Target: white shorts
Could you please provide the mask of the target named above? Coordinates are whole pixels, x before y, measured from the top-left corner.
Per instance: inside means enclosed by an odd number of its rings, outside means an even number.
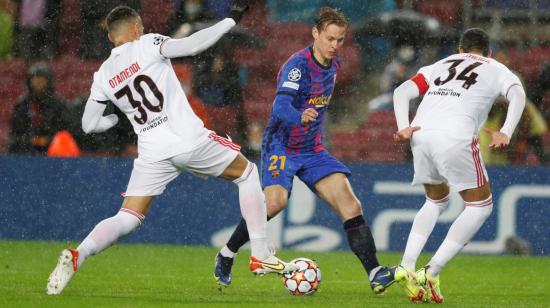
[[[138,158],[134,160],[134,165],[125,195],[128,196],[153,196],[162,194],[167,184],[173,180],[184,170],[186,170],[196,175],[213,176],[217,177],[233,162],[239,153],[240,146],[211,132],[208,140],[196,147],[193,151],[179,154],[170,158],[156,162],[148,162]]]
[[[482,159],[480,154],[478,141],[476,135],[471,139],[467,139],[455,137],[447,132],[435,131],[420,131],[414,133],[411,143],[414,165],[414,172],[413,184],[436,184],[447,183],[453,191],[459,192],[468,189],[480,187],[488,181],[488,176]]]

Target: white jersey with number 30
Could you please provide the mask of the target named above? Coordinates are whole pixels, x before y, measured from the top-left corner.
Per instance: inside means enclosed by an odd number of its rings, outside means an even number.
[[[506,96],[511,87],[517,85],[521,87],[521,81],[506,66],[493,59],[466,53],[452,55],[429,66],[421,68],[416,76],[410,79],[416,83],[424,97],[410,126],[420,126],[423,131],[432,130],[449,131],[455,136],[462,136],[469,139],[478,133],[486,119],[494,101],[499,95]]]
[[[135,132],[138,136],[138,150],[140,158],[150,161],[159,161],[178,154],[191,151],[199,144],[207,140],[209,132],[191,108],[172,67],[170,60],[160,53],[163,42],[168,38],[159,34],[147,34],[142,36],[138,40],[124,44],[113,49],[110,56],[95,74],[90,96],[95,101],[111,101],[125,114],[132,124]]]

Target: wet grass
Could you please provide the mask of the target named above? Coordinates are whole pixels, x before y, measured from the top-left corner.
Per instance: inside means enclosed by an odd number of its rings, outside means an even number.
[[[112,247],[98,256],[90,258],[79,271],[61,296],[46,296],[45,289],[47,277],[55,265],[59,252],[66,246],[62,242],[0,241],[0,307],[175,307],[184,306],[283,307],[287,306],[316,307],[388,307],[422,305],[409,303],[399,285],[392,286],[383,296],[376,296],[371,291],[364,271],[351,252],[333,252],[329,253],[282,251],[277,255],[286,260],[301,256],[316,259],[324,275],[320,290],[312,296],[298,297],[288,294],[283,286],[281,277],[274,275],[255,277],[247,270],[248,251],[242,251],[237,258],[232,286],[220,290],[213,279],[212,266],[216,250],[212,248],[159,245],[137,245],[123,244]],[[440,278],[447,307],[550,307],[550,257],[476,256],[461,255],[450,263]],[[379,254],[380,261],[390,265],[399,262],[400,254],[394,253]],[[428,256],[423,256],[420,264],[426,261]]]

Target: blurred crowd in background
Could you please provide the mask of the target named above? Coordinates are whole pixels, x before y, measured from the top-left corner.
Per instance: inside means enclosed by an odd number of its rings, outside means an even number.
[[[172,63],[193,108],[209,128],[221,135],[228,135],[243,146],[243,151],[253,159],[258,159],[264,125],[267,121],[275,91],[275,80],[278,69],[291,54],[311,44],[311,25],[318,9],[323,6],[339,7],[351,22],[341,57],[343,63],[331,103],[330,118],[325,129],[329,148],[338,158],[348,162],[404,162],[410,159],[407,145],[394,144],[391,137],[396,128],[393,112],[392,92],[399,84],[415,74],[419,68],[455,52],[459,34],[468,27],[480,27],[489,32],[493,41],[493,57],[514,70],[523,81],[529,99],[522,120],[509,149],[499,152],[487,151],[488,136],[481,132],[480,141],[485,162],[490,165],[536,165],[549,163],[550,137],[548,126],[550,119],[550,0],[515,0],[511,1],[473,0],[442,1],[436,0],[373,0],[365,1],[343,0],[256,0],[239,25],[209,50],[193,58],[172,59]],[[109,55],[111,47],[102,24],[107,13],[117,5],[129,5],[141,14],[146,32],[156,32],[176,38],[185,37],[227,16],[232,0],[0,0],[0,153],[30,155],[67,156],[137,156],[136,137],[130,124],[111,103],[107,112],[117,112],[122,121],[114,128],[104,133],[84,135],[80,127],[80,121],[94,73]],[[507,103],[498,98],[485,126],[499,129],[505,119]]]

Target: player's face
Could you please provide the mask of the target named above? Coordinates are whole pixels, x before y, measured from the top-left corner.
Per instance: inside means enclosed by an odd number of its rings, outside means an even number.
[[[333,59],[338,53],[338,52],[343,45],[346,28],[333,24],[329,24],[325,29],[320,31],[315,27],[313,29],[314,44],[317,50],[324,59],[329,60]]]

